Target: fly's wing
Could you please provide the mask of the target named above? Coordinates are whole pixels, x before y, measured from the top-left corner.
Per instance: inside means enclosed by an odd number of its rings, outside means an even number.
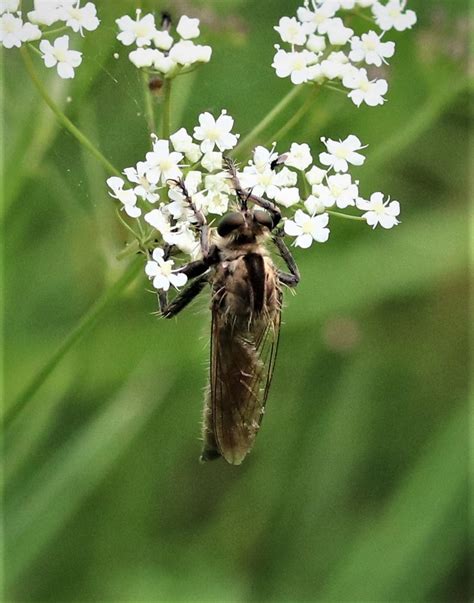
[[[217,450],[230,464],[240,464],[252,447],[261,422],[275,364],[280,326],[280,309],[278,304],[270,316],[263,315],[244,328],[236,321],[234,323],[217,308],[213,309],[212,324],[211,359],[210,408],[207,419],[213,423],[207,428],[213,435]]]

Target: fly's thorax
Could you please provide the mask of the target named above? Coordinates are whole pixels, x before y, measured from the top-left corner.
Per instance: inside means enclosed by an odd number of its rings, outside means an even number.
[[[272,317],[280,308],[280,294],[275,266],[263,246],[249,244],[244,252],[240,250],[228,249],[222,250],[222,261],[215,267],[212,280],[213,286],[213,308],[225,316],[227,321],[235,321],[249,324],[254,320],[264,317]]]

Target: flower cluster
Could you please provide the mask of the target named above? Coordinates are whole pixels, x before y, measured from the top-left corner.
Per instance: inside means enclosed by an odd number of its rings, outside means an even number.
[[[20,0],[0,0],[0,44],[6,48],[20,47],[24,43],[36,41],[47,36],[50,32],[48,28],[61,21],[65,28],[69,28],[75,33],[79,33],[82,37],[85,31],[94,31],[99,25],[95,3],[89,2],[82,7],[79,0],[34,0],[34,10],[27,12],[27,20],[23,20],[23,14],[19,12]],[[64,79],[74,78],[74,69],[79,66],[82,61],[82,52],[69,49],[69,35],[64,35],[55,39],[52,44],[47,39],[42,39],[39,45],[39,50],[47,68],[56,67],[58,75]]]
[[[372,106],[382,105],[385,101],[384,95],[389,91],[386,79],[371,79],[367,70],[370,66],[380,67],[395,54],[395,42],[384,40],[384,33],[392,29],[402,31],[412,27],[416,21],[416,15],[414,11],[406,9],[406,0],[389,0],[385,4],[378,0],[311,0],[311,4],[306,0],[304,6],[298,7],[296,17],[282,17],[275,29],[279,34],[283,42],[291,46],[290,50],[286,50],[277,45],[273,65],[278,77],[290,77],[293,84],[312,82],[319,84],[330,82],[342,90],[349,90],[348,95],[358,108],[362,103]],[[371,30],[358,34],[345,24],[343,19],[344,15],[361,16],[371,21],[380,31]],[[362,11],[370,8],[372,14],[371,18]]]
[[[208,112],[201,114],[192,136],[182,127],[168,139],[153,138],[152,150],[146,154],[145,160],[123,171],[125,178],[111,177],[107,182],[111,190],[110,194],[119,201],[128,216],[144,222],[139,231],[145,234],[143,251],[148,255],[146,271],[155,288],[165,290],[171,286],[180,287],[187,280],[164,251],[165,246],[193,259],[199,258],[200,252],[198,214],[206,217],[211,227],[216,218],[239,205],[230,175],[224,166],[223,157],[236,146],[239,137],[232,132],[234,120],[223,110],[217,119]],[[267,199],[279,206],[284,216],[284,232],[294,239],[294,246],[309,248],[314,241],[322,243],[329,239],[329,217],[345,215],[340,210],[349,210],[348,216],[365,221],[373,227],[391,228],[397,224],[400,210],[398,201],[385,200],[383,193],[375,192],[367,201],[359,195],[359,181],[354,181],[348,171],[354,166],[360,166],[366,161],[361,151],[365,148],[356,136],[352,135],[343,140],[321,139],[326,149],[319,154],[319,165],[315,165],[309,144],[292,143],[286,153],[278,154],[274,148],[256,147],[248,164],[237,170],[236,175],[242,188],[250,193]],[[148,246],[157,239],[160,244],[152,251]]]
[[[127,15],[123,16],[116,20],[120,32],[116,37],[126,46],[136,45],[136,48],[129,53],[129,60],[138,68],[144,68],[168,78],[190,71],[191,67],[197,64],[209,62],[212,52],[211,46],[196,44],[192,41],[200,35],[199,24],[199,19],[182,16],[176,27],[176,33],[180,38],[176,41],[170,33],[171,22],[167,14],[163,17],[161,27],[157,28],[153,13],[142,16],[141,11],[137,8],[135,20]]]

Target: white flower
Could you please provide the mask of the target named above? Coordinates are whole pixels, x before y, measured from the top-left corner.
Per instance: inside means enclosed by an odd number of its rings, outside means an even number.
[[[172,227],[168,216],[164,213],[162,209],[154,209],[144,215],[145,221],[158,231],[162,236],[166,243],[171,243]]]
[[[244,167],[243,172],[239,173],[239,176],[241,184],[244,189],[251,189],[254,194],[258,196],[262,196],[264,195],[271,199],[274,199],[276,194],[279,192],[281,184],[279,174],[268,166],[263,169],[258,169],[253,165]]]
[[[278,154],[273,149],[269,150],[262,146],[256,146],[253,152],[253,163],[257,171],[264,171],[271,166],[272,162],[278,158]]]
[[[207,153],[213,150],[216,145],[220,151],[232,149],[237,143],[238,137],[231,132],[234,122],[233,118],[223,111],[216,121],[210,113],[206,112],[199,115],[199,126],[194,128],[194,138],[201,141],[201,149],[203,153]]]
[[[145,272],[149,278],[153,280],[153,286],[157,289],[168,291],[171,283],[176,289],[186,284],[187,280],[187,276],[183,273],[173,271],[172,267],[174,264],[173,260],[164,260],[164,251],[160,248],[155,248],[152,255],[153,259],[147,262],[145,268]]]
[[[22,37],[24,42],[34,41],[40,39],[42,35],[42,33],[38,26],[29,22],[24,22],[22,30]]]
[[[329,79],[341,78],[345,74],[349,61],[348,57],[341,51],[336,52],[332,52],[326,59],[321,62],[321,71],[324,76]]]
[[[165,56],[160,50],[155,49],[154,60],[154,67],[160,72],[165,75],[169,74],[176,69],[177,63],[168,56]]]
[[[189,40],[182,40],[173,46],[169,52],[169,57],[174,61],[182,66],[189,65],[198,62],[208,62],[210,59],[212,51],[211,47],[198,45]]]
[[[353,183],[349,174],[338,174],[327,177],[327,185],[314,185],[312,190],[313,195],[317,196],[322,204],[326,207],[331,207],[336,204],[338,208],[344,209],[349,206],[354,206],[356,198],[358,198],[358,188],[357,184]]]
[[[357,137],[353,135],[349,135],[344,141],[335,141],[331,139],[321,139],[325,145],[328,152],[323,152],[318,156],[322,164],[332,167],[337,172],[347,172],[349,168],[349,163],[358,166],[362,165],[365,161],[365,157],[356,151],[365,148]]]
[[[326,33],[320,29],[336,14],[338,7],[336,2],[330,0],[326,0],[326,2],[319,7],[315,7],[314,11],[309,10],[307,7],[299,7],[297,10],[298,19],[304,24],[306,32],[310,34],[315,32]]]
[[[157,57],[158,50],[149,48],[137,48],[129,53],[129,60],[138,68],[147,67],[151,67],[154,63]]]
[[[125,212],[131,217],[136,218],[140,216],[141,212],[140,208],[136,207],[137,197],[133,190],[122,190],[125,183],[123,179],[119,177],[114,176],[107,179],[108,186],[112,189],[113,193],[108,193],[114,198],[118,199],[123,204]]]
[[[150,45],[156,32],[154,17],[152,14],[147,14],[141,18],[141,11],[137,8],[135,21],[130,16],[126,15],[115,20],[121,32],[117,35],[117,39],[127,46],[136,43],[137,46],[141,47]]]
[[[60,0],[34,0],[34,10],[27,13],[29,21],[36,24],[50,26],[61,19],[60,10],[62,7]]]
[[[156,30],[153,37],[153,42],[156,48],[162,50],[166,51],[170,49],[173,44],[174,40],[170,34],[167,30]]]
[[[326,171],[321,169],[314,165],[305,175],[307,180],[310,185],[317,185],[321,184],[323,180],[326,175]]]
[[[356,1],[357,0],[337,0],[338,3],[340,8],[346,10],[351,10],[355,7]]]
[[[300,46],[305,44],[306,38],[306,34],[303,27],[295,18],[283,17],[279,20],[279,25],[273,28],[279,33],[282,40],[292,45],[296,45]]]
[[[378,25],[384,32],[393,28],[399,31],[403,31],[413,27],[417,20],[416,13],[412,10],[404,10],[406,4],[406,0],[389,0],[389,1],[385,6],[377,2],[372,6],[372,11]]]
[[[212,214],[222,215],[228,211],[229,196],[225,194],[221,193],[213,192],[209,192],[205,196],[203,200],[203,206],[206,211]]]
[[[148,169],[146,173],[147,180],[152,184],[157,184],[161,178],[162,184],[166,184],[167,180],[175,180],[180,178],[182,173],[180,169],[179,164],[183,157],[182,153],[169,151],[169,140],[157,140],[153,144],[153,151],[146,154],[146,161],[148,165]]]
[[[347,71],[343,78],[343,86],[352,90],[348,95],[358,108],[364,101],[369,106],[373,106],[382,105],[385,101],[384,95],[388,90],[388,85],[385,79],[381,79],[369,81],[367,71],[365,68],[358,69],[354,68]]]
[[[180,37],[186,40],[195,38],[200,35],[199,26],[199,19],[195,18],[190,18],[184,15],[180,19],[176,28],[176,30]]]
[[[357,0],[357,3],[360,7],[365,8],[370,7],[377,3],[378,3],[379,0]]]
[[[5,13],[0,16],[0,44],[9,49],[15,47],[20,47],[23,42],[35,40],[41,38],[41,32],[37,26],[30,23],[23,23],[21,19],[9,13]]]
[[[0,0],[0,14],[3,14],[5,12],[17,12],[19,8],[20,0]]]
[[[210,46],[206,45],[197,45],[196,48],[196,54],[197,62],[201,62],[206,63],[210,61],[212,54],[212,49]]]
[[[326,207],[319,198],[313,195],[311,195],[305,200],[304,205],[310,215],[320,214],[325,212]]]
[[[326,40],[324,36],[312,34],[307,38],[306,47],[311,51],[315,53],[320,53],[324,51],[326,47]]]
[[[91,2],[88,2],[83,8],[79,7],[79,1],[76,5],[70,5],[66,4],[61,8],[59,10],[60,20],[66,21],[66,26],[70,27],[75,32],[80,32],[83,36],[83,29],[90,31],[96,30],[100,23],[99,19],[97,17],[97,13],[95,5]]]
[[[69,50],[69,36],[65,35],[56,39],[53,45],[47,40],[41,40],[39,48],[43,55],[43,59],[46,67],[50,68],[56,66],[58,74],[62,79],[69,79],[74,77],[74,69],[78,67],[82,61],[82,53],[74,50]]]
[[[200,252],[200,245],[193,231],[189,225],[183,222],[179,226],[177,230],[170,235],[169,243],[175,245],[183,252],[189,255],[194,259],[198,259]]]
[[[303,248],[309,248],[314,241],[322,243],[327,241],[329,237],[329,230],[327,227],[329,220],[329,216],[327,213],[315,216],[310,216],[301,210],[297,210],[293,220],[286,220],[284,224],[285,233],[296,238],[294,245]]]
[[[202,181],[202,172],[196,170],[192,170],[187,173],[185,180],[185,185],[186,189],[190,195],[194,195],[197,191]]]
[[[350,40],[354,33],[352,29],[345,26],[341,18],[335,18],[327,21],[324,25],[319,28],[319,33],[326,33],[331,44],[335,46],[341,46],[346,44]]]
[[[223,157],[221,152],[213,151],[204,154],[201,160],[201,164],[203,168],[210,172],[222,170]]]
[[[186,129],[182,126],[176,133],[170,135],[170,139],[175,150],[176,151],[184,153],[188,150],[193,143],[192,137],[188,134]]]
[[[351,41],[351,51],[349,55],[350,60],[357,62],[365,61],[368,65],[372,64],[380,67],[382,63],[386,63],[385,59],[393,56],[395,51],[395,46],[394,42],[382,42],[379,35],[374,31],[369,31],[360,37],[354,36]]]
[[[230,185],[228,175],[224,172],[216,174],[210,174],[206,175],[204,180],[205,186],[205,190],[214,193],[221,193],[230,194]]]
[[[276,194],[274,199],[276,203],[283,206],[288,208],[296,204],[300,201],[300,195],[298,187],[284,187],[286,188],[279,189]]]
[[[284,162],[287,166],[296,168],[297,169],[303,171],[311,164],[313,160],[311,154],[309,145],[305,143],[301,144],[296,143],[292,143],[290,150]]]
[[[374,228],[379,224],[385,229],[389,229],[398,224],[399,224],[397,217],[400,213],[400,205],[398,201],[391,201],[391,203],[389,198],[384,204],[384,195],[380,191],[372,194],[369,201],[359,198],[357,201],[357,207],[365,212],[362,217],[366,220],[368,225]]]
[[[145,162],[138,162],[136,167],[125,168],[123,171],[129,182],[137,184],[133,189],[136,195],[149,202],[154,203],[159,199],[159,195],[156,191],[157,189],[156,185],[150,183],[146,177],[146,173],[149,168],[148,164]]]
[[[198,162],[202,156],[202,153],[198,144],[192,143],[188,148],[185,153],[186,159],[190,161],[192,165],[193,164]]]
[[[282,78],[290,76],[291,80],[293,84],[300,84],[309,81],[315,76],[311,67],[313,63],[317,62],[318,58],[316,54],[307,50],[303,50],[299,52],[287,52],[279,48],[274,57],[272,66],[276,71],[276,75]]]
[[[298,177],[297,173],[291,170],[285,166],[278,171],[278,182],[279,186],[289,187],[294,186],[297,184]]]

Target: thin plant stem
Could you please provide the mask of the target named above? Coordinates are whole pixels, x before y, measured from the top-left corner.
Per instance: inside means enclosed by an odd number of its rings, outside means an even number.
[[[355,216],[336,211],[325,209],[326,213],[342,218],[352,220],[361,221],[365,221],[364,217],[359,216]]]
[[[138,274],[141,264],[137,257],[128,267],[119,279],[101,295],[66,338],[40,371],[34,376],[30,383],[11,406],[4,412],[3,423],[6,429],[13,421],[24,409],[69,350],[82,338],[86,335],[104,314],[117,298],[128,286]]]
[[[62,32],[67,30],[69,28],[66,26],[62,26],[51,30],[48,30],[42,31],[42,37],[45,37],[50,35],[54,35]]]
[[[332,90],[341,94],[342,94],[346,95],[347,91],[343,89],[333,85],[326,83],[327,84],[323,84],[325,88]]]
[[[101,163],[108,173],[121,177],[120,171],[113,166],[98,149],[68,118],[55,103],[48,93],[43,83],[36,73],[31,57],[27,48],[23,45],[20,50],[26,69],[35,86],[43,99],[53,112],[58,120],[64,127],[67,130]]]
[[[320,90],[320,87],[316,88],[316,92],[310,95],[302,106],[298,110],[273,136],[269,138],[265,144],[265,146],[271,145],[274,141],[278,141],[282,139],[286,134],[289,131],[300,121],[311,107],[317,94]]]
[[[366,21],[371,23],[372,25],[376,23],[375,19],[374,19],[367,15],[361,12],[357,11],[351,11],[351,15],[358,17]]]
[[[152,94],[151,93],[149,87],[149,76],[147,72],[143,70],[142,75],[143,88],[145,108],[145,112],[148,128],[151,134],[156,132],[156,127]]]
[[[244,154],[253,144],[259,136],[274,120],[280,113],[284,111],[289,104],[302,93],[305,88],[302,84],[298,86],[293,86],[292,88],[277,104],[253,129],[245,138],[241,140],[234,150],[234,154]]]
[[[163,94],[162,117],[162,121],[161,134],[163,139],[168,139],[170,134],[171,104],[171,93],[172,79],[165,79],[163,87]]]

